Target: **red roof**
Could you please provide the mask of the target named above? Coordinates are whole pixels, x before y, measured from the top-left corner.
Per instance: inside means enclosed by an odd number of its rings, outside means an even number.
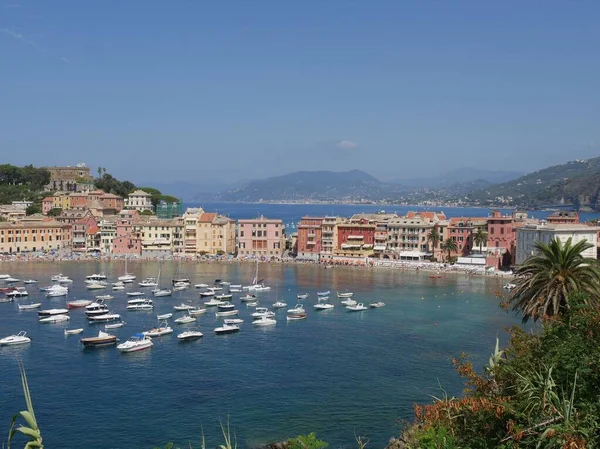
[[[217,214],[215,213],[202,213],[202,214],[200,217],[199,222],[208,223],[212,223],[212,222],[215,218]]]

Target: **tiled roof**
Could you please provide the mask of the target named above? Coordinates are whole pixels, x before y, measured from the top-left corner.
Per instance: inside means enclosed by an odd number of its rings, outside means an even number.
[[[215,213],[207,213],[205,212],[204,214],[203,212],[198,221],[204,223],[212,223],[215,218],[218,215]]]

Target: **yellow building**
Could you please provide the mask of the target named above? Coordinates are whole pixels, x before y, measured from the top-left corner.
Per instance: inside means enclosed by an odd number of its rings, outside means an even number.
[[[142,255],[165,255],[184,252],[184,239],[183,235],[184,229],[184,223],[182,218],[166,219],[147,218],[136,222],[132,224],[132,233],[133,237],[141,240],[142,246]]]
[[[215,255],[220,254],[233,254],[236,249],[236,232],[235,221],[215,213],[207,213],[201,208],[188,209],[183,216],[183,220],[185,224],[185,252],[191,254],[195,253]]]
[[[52,196],[53,202],[53,208],[58,208],[64,211],[71,209],[71,198],[68,193],[64,192],[57,192]]]
[[[41,214],[34,214],[23,219],[17,223],[0,222],[0,253],[14,253],[44,251],[57,250],[71,247],[71,225],[52,220],[48,221]]]
[[[184,224],[184,252],[187,254],[195,254],[197,251],[197,243],[198,221],[204,212],[203,208],[188,208],[182,217]]]

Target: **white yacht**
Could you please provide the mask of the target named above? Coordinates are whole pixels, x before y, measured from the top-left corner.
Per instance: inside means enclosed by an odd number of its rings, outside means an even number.
[[[240,331],[240,327],[234,324],[229,324],[223,323],[223,325],[214,329],[214,330],[217,335],[222,334],[226,334],[238,332]]]
[[[117,349],[121,352],[126,353],[138,351],[142,350],[147,349],[153,346],[153,342],[149,336],[139,333],[134,335],[130,339],[123,343],[117,345]]]
[[[27,285],[32,284],[36,284],[38,281],[34,279],[26,279],[28,280],[24,280],[23,283]]]
[[[274,303],[272,307],[275,309],[278,309],[287,307],[287,303],[286,303],[282,301],[278,301]]]
[[[60,322],[69,321],[70,317],[67,315],[52,315],[48,316],[40,317],[39,320],[40,323],[56,323]]]
[[[15,289],[11,291],[6,293],[6,296],[15,298],[20,297],[24,297],[28,296],[28,293],[25,287],[16,287]]]
[[[223,322],[224,324],[231,325],[236,325],[241,324],[245,321],[242,319],[238,318],[235,318],[231,319],[224,319]]]
[[[241,302],[254,301],[256,300],[256,295],[251,294],[247,294],[245,295],[240,297]]]
[[[101,300],[105,301],[106,300],[110,300],[114,299],[114,296],[110,295],[99,295],[95,297],[97,300]]]
[[[204,314],[208,310],[205,308],[196,308],[192,309],[188,309],[188,314],[191,316],[199,316]]]
[[[144,293],[139,291],[136,291],[132,292],[127,292],[126,295],[132,297],[143,296],[144,294]]]
[[[141,287],[155,287],[159,284],[156,282],[156,278],[152,277],[149,277],[139,282],[138,285]]]
[[[196,318],[192,316],[188,315],[185,315],[173,321],[177,324],[188,324],[196,321]]]
[[[352,292],[338,292],[337,295],[338,298],[350,298],[355,294]]]
[[[307,299],[309,295],[308,293],[305,293],[301,294],[297,294],[297,299]]]
[[[204,305],[207,306],[218,306],[222,302],[218,300],[213,298],[208,301],[204,302]]]
[[[132,311],[146,311],[153,310],[154,307],[151,300],[147,300],[146,301],[141,303],[131,304],[127,306],[127,310]]]
[[[377,301],[379,302],[370,303],[370,307],[373,308],[377,308],[384,307],[385,305],[385,303],[381,301]]]
[[[317,295],[320,296],[326,296],[330,295],[331,292],[329,291],[325,291],[321,292],[317,292]]]
[[[259,326],[271,326],[276,324],[276,319],[265,316],[263,316],[258,319],[253,321],[252,325]]]
[[[330,303],[326,302],[327,300],[322,298],[327,298],[323,296],[318,298],[318,303],[314,305],[314,309],[317,310],[330,310],[334,308],[334,305]]]
[[[154,302],[150,299],[144,298],[135,298],[127,301],[128,305],[131,305],[148,303],[152,304]]]
[[[289,309],[287,312],[287,317],[286,317],[288,321],[306,319],[307,316],[302,304],[297,304],[293,309]]]
[[[94,281],[92,282],[87,284],[86,287],[88,290],[92,290],[103,289],[107,287],[107,283],[106,282]]]
[[[195,309],[195,306],[191,304],[180,303],[182,304],[174,306],[174,310],[179,311],[186,311],[191,309]]]
[[[101,274],[94,274],[86,276],[86,280],[93,281],[105,281],[107,278],[105,274],[103,273],[99,273]]]
[[[160,321],[161,320],[167,320],[173,317],[173,313],[167,313],[165,314],[161,314],[157,315],[157,319]]]
[[[347,306],[355,306],[357,303],[358,302],[350,298],[348,298],[341,301],[340,300],[341,304],[343,304]]]
[[[183,341],[189,341],[196,340],[202,337],[204,337],[203,336],[202,332],[198,331],[190,330],[177,335],[178,340]]]
[[[356,312],[357,311],[363,311],[368,309],[368,307],[364,306],[363,303],[356,303],[358,304],[346,306],[346,309],[350,311]]]
[[[39,308],[41,305],[41,303],[34,303],[30,304],[19,304],[18,307],[19,310],[30,310]]]
[[[237,310],[225,310],[223,311],[219,311],[215,313],[216,318],[217,317],[230,316],[238,315],[239,311]]]
[[[86,307],[92,304],[92,300],[76,300],[68,302],[67,303],[67,308],[70,309],[81,308]]]
[[[153,295],[156,297],[161,297],[170,296],[172,295],[172,291],[169,289],[157,289],[153,291]]]
[[[0,345],[14,345],[25,344],[31,342],[30,338],[26,336],[26,331],[20,331],[17,335],[13,335],[0,339]]]
[[[157,327],[153,328],[148,331],[143,332],[144,336],[155,337],[160,337],[160,336],[169,334],[173,333],[173,329],[170,327],[166,321],[164,321]]]
[[[68,309],[54,308],[56,309],[47,309],[38,311],[38,316],[42,317],[46,316],[61,315],[66,315],[70,312],[69,311]]]
[[[252,319],[258,319],[264,317],[272,318],[276,315],[272,312],[268,310],[270,309],[263,307],[257,307],[255,312],[250,315],[254,318]]]
[[[5,283],[16,283],[20,281],[19,279],[13,277],[9,277],[4,279],[3,279]]]
[[[203,288],[207,288],[210,286],[207,284],[202,283],[198,284],[195,284],[194,287],[198,289]]]
[[[118,281],[124,283],[132,283],[136,278],[136,276],[129,273],[127,268],[128,264],[128,260],[126,257],[125,262],[125,273],[121,276],[118,277]]]

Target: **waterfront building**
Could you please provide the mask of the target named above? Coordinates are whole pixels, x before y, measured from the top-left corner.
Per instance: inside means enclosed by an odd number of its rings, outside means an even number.
[[[132,236],[137,239],[141,239],[141,256],[165,256],[184,252],[183,219],[177,219],[165,220],[152,217],[150,218],[141,218],[137,221],[132,223]]]
[[[386,249],[389,256],[403,260],[422,260],[428,257],[437,257],[440,251],[440,247],[445,231],[448,226],[445,215],[441,212],[435,212],[422,211],[418,212],[408,212],[405,216],[393,218],[386,223],[387,235],[387,240]],[[440,236],[440,240],[434,249],[428,241],[428,237],[430,233],[436,226]]]
[[[337,246],[337,241],[338,237],[337,230],[337,225],[343,221],[340,217],[326,216],[323,220],[321,227],[322,231],[321,232],[321,250],[320,257],[326,259],[331,258],[333,253]]]
[[[205,211],[201,208],[188,208],[185,212],[182,217],[184,224],[184,252],[187,254],[195,254],[198,249],[198,222],[201,216]]]
[[[369,214],[363,213],[354,215],[350,218],[350,222],[358,222],[365,221],[376,226],[374,238],[374,242],[373,253],[375,257],[383,257],[387,250],[388,234],[388,223],[392,220],[398,218],[398,214],[387,214],[383,212],[377,212],[379,213]]]
[[[5,205],[0,205],[0,217],[1,221],[16,222],[21,220],[21,219],[25,218],[26,214],[26,210],[19,206],[16,206],[12,204],[7,204]]]
[[[100,248],[100,238],[98,224],[95,217],[91,214],[87,214],[87,215],[75,221],[72,225],[72,250],[76,252],[81,252],[92,251]],[[96,234],[98,234],[98,239],[96,235]]]
[[[493,211],[487,222],[487,231],[488,235],[486,265],[498,268],[507,267],[514,263],[516,243],[516,236],[515,219],[513,215],[504,215],[499,211]]]
[[[116,236],[116,232],[117,222],[119,220],[119,216],[107,216],[109,217],[104,217],[98,221],[98,225],[100,234],[100,251],[104,253],[111,253],[112,251],[113,240]]]
[[[535,247],[536,242],[550,243],[554,239],[558,238],[564,243],[571,237],[573,245],[584,239],[594,246],[586,250],[582,254],[583,257],[597,258],[598,234],[600,227],[581,224],[550,224],[546,222],[542,222],[539,224],[527,224],[521,227],[517,228],[516,255],[515,261],[517,265],[523,264],[530,256],[537,255]]]
[[[549,215],[546,219],[548,224],[578,224],[580,223],[579,219],[579,215],[577,211],[555,211]]]
[[[90,173],[90,168],[83,163],[80,163],[75,166],[49,167],[43,167],[50,172],[50,183],[44,187],[46,191],[77,192],[88,190],[93,187],[93,179]]]
[[[112,240],[112,246],[111,250],[113,254],[122,255],[134,255],[141,256],[142,252],[142,246],[141,239],[134,235],[133,228],[133,224],[139,220],[139,214],[137,211],[123,210],[117,218],[115,236]]]
[[[302,218],[297,226],[296,253],[299,259],[318,261],[321,253],[323,249],[322,244],[324,217],[311,217],[307,216]]]
[[[456,243],[457,249],[458,250],[451,252],[451,256],[466,257],[470,255],[474,247],[478,247],[474,244],[473,237],[474,233],[480,228],[487,232],[487,218],[477,217],[467,218],[469,217],[457,217],[449,219],[448,234]],[[482,248],[482,252],[487,251],[487,244],[484,244]]]
[[[67,224],[73,224],[77,221],[89,215],[92,215],[90,211],[86,209],[82,209],[78,210],[63,210],[59,216],[55,217],[56,221]]]
[[[240,219],[238,222],[238,257],[246,257],[250,256],[259,257],[272,257],[281,258],[285,249],[285,228],[281,219],[271,219],[261,216],[260,218],[254,219]]]
[[[139,189],[129,194],[127,199],[125,201],[125,206],[129,209],[136,210],[140,212],[148,211],[153,212],[153,207],[151,199],[152,195],[142,190]]]
[[[371,257],[374,253],[373,249],[376,224],[369,222],[366,218],[354,221],[346,221],[337,224],[337,244],[333,254],[336,256],[353,257]]]
[[[15,253],[59,250],[71,247],[71,226],[67,224],[58,222],[54,220],[49,220],[41,214],[35,214],[24,218],[18,222],[14,223],[6,222],[0,222],[0,253]]]

